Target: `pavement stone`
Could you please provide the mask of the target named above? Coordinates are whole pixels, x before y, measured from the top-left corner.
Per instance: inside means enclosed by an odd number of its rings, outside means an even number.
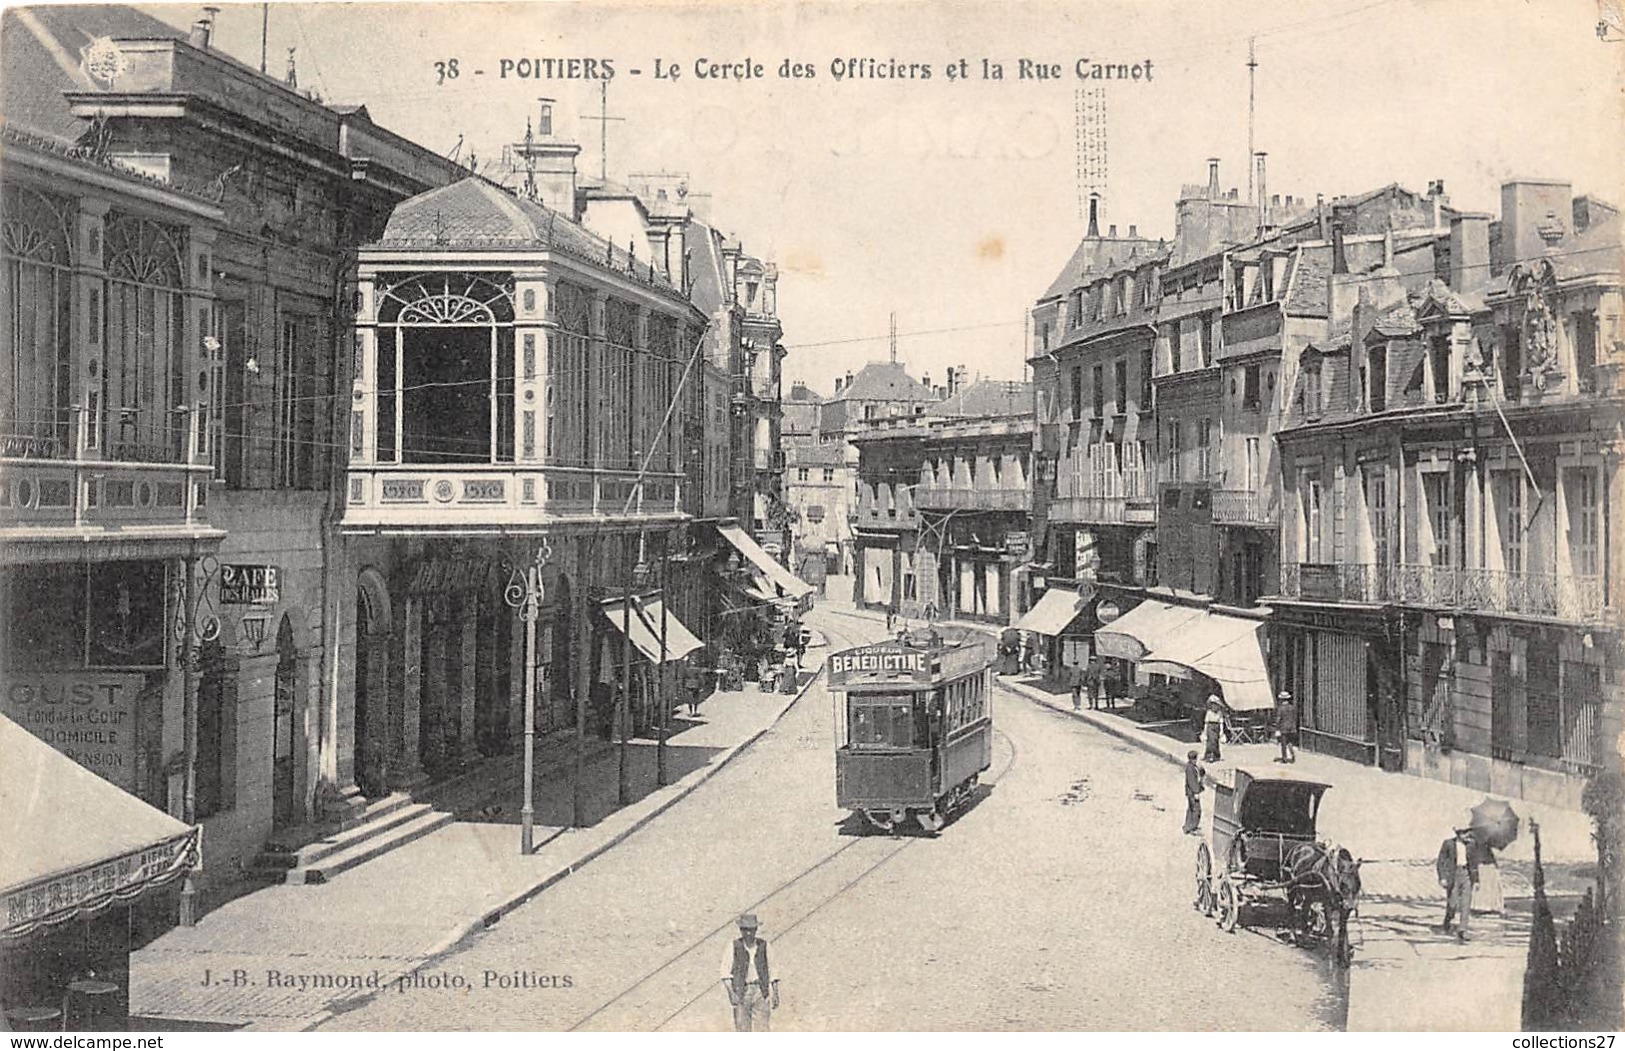
[[[526,858],[517,852],[520,766],[505,759],[460,778],[446,792],[448,807],[462,809],[505,797],[504,823],[458,821],[316,886],[275,885],[228,902],[190,927],[178,927],[131,955],[130,1008],[132,1017],[282,1029],[309,1027],[346,999],[426,966],[461,940],[596,858],[712,776],[788,711],[817,676],[806,672],[797,695],[766,694],[752,689],[717,693],[702,704],[699,720],[681,720],[682,731],[668,741],[675,783],[655,787],[655,742],[640,739],[630,751],[634,802],[617,806],[618,752],[602,741],[588,753],[588,826],[570,829],[574,748],[549,742],[538,765],[536,851]],[[274,983],[272,973],[313,976],[304,986]]]

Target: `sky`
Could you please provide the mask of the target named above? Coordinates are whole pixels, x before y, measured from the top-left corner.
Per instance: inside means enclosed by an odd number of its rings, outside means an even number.
[[[829,394],[834,376],[886,357],[889,314],[896,312],[899,359],[938,382],[952,364],[987,378],[1022,379],[1025,312],[1053,279],[1084,232],[1076,148],[1077,62],[1150,65],[1148,78],[1105,82],[1106,141],[1102,224],[1136,225],[1142,236],[1173,236],[1173,208],[1182,184],[1205,182],[1207,157],[1220,157],[1222,186],[1247,190],[1249,37],[1256,47],[1255,149],[1266,151],[1269,193],[1335,197],[1398,182],[1417,191],[1442,178],[1455,207],[1496,213],[1502,180],[1554,176],[1616,203],[1625,203],[1625,29],[1598,39],[1599,0],[1413,0],[1137,2],[733,3],[271,3],[267,67],[281,76],[293,46],[300,85],[332,103],[365,103],[375,122],[432,148],[494,157],[521,137],[540,96],[555,99],[556,129],[582,142],[581,170],[600,171],[600,81],[517,77],[521,60],[609,60],[607,173],[684,172],[714,224],[778,267],[786,376]],[[214,45],[255,66],[260,63],[261,5],[226,5],[218,16]],[[833,62],[857,59],[931,66],[931,79],[834,78]],[[698,76],[697,61],[760,64],[762,77],[742,80]],[[197,5],[148,5],[142,8],[182,28],[201,16]],[[784,60],[813,67],[813,78],[780,78]],[[1004,80],[983,79],[982,59],[1001,64]],[[946,76],[963,58],[969,79]],[[1059,66],[1059,77],[1039,78],[1042,65]]]

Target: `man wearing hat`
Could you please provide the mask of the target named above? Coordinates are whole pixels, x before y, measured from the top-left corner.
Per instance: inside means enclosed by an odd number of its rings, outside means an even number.
[[[769,1031],[772,1010],[779,1004],[778,981],[771,977],[767,941],[757,936],[759,921],[754,913],[746,913],[738,918],[740,936],[730,943],[725,961],[726,975],[723,979],[732,1006],[736,1032]]]
[[[1283,689],[1278,695],[1275,714],[1276,733],[1281,753],[1276,762],[1291,763],[1295,762],[1295,753],[1299,735],[1298,709],[1290,691]]]

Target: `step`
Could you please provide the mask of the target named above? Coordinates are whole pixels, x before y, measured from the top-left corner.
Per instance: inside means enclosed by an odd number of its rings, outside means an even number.
[[[393,824],[385,833],[373,835],[342,850],[290,871],[285,882],[295,885],[319,884],[327,882],[339,874],[425,836],[453,822],[453,815],[423,807],[405,822]]]
[[[294,867],[306,867],[319,860],[349,849],[363,842],[378,836],[433,809],[426,804],[412,802],[408,797],[400,802],[381,810],[377,816],[353,827],[308,844],[298,851]]]

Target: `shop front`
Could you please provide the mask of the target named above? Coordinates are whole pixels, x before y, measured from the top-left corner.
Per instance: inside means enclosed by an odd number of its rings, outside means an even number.
[[[100,773],[78,762],[6,716],[0,714],[0,841],[6,845],[0,852],[0,1004],[12,1029],[127,1030],[131,944],[141,937],[139,908],[175,906],[170,890],[201,864],[201,833],[140,800],[104,776],[115,769],[104,764]],[[74,689],[66,695],[73,717],[54,720],[58,733],[112,733],[91,691]]]
[[[1282,602],[1276,608],[1273,648],[1278,652],[1278,678],[1298,701],[1304,748],[1375,766],[1384,750],[1394,755],[1394,748],[1383,749],[1381,741],[1391,728],[1398,728],[1399,756],[1403,756],[1404,691],[1401,648],[1391,641],[1402,637],[1397,613],[1379,608],[1363,610],[1340,606],[1335,612],[1309,608],[1303,604]],[[1399,768],[1385,759],[1382,765]]]

